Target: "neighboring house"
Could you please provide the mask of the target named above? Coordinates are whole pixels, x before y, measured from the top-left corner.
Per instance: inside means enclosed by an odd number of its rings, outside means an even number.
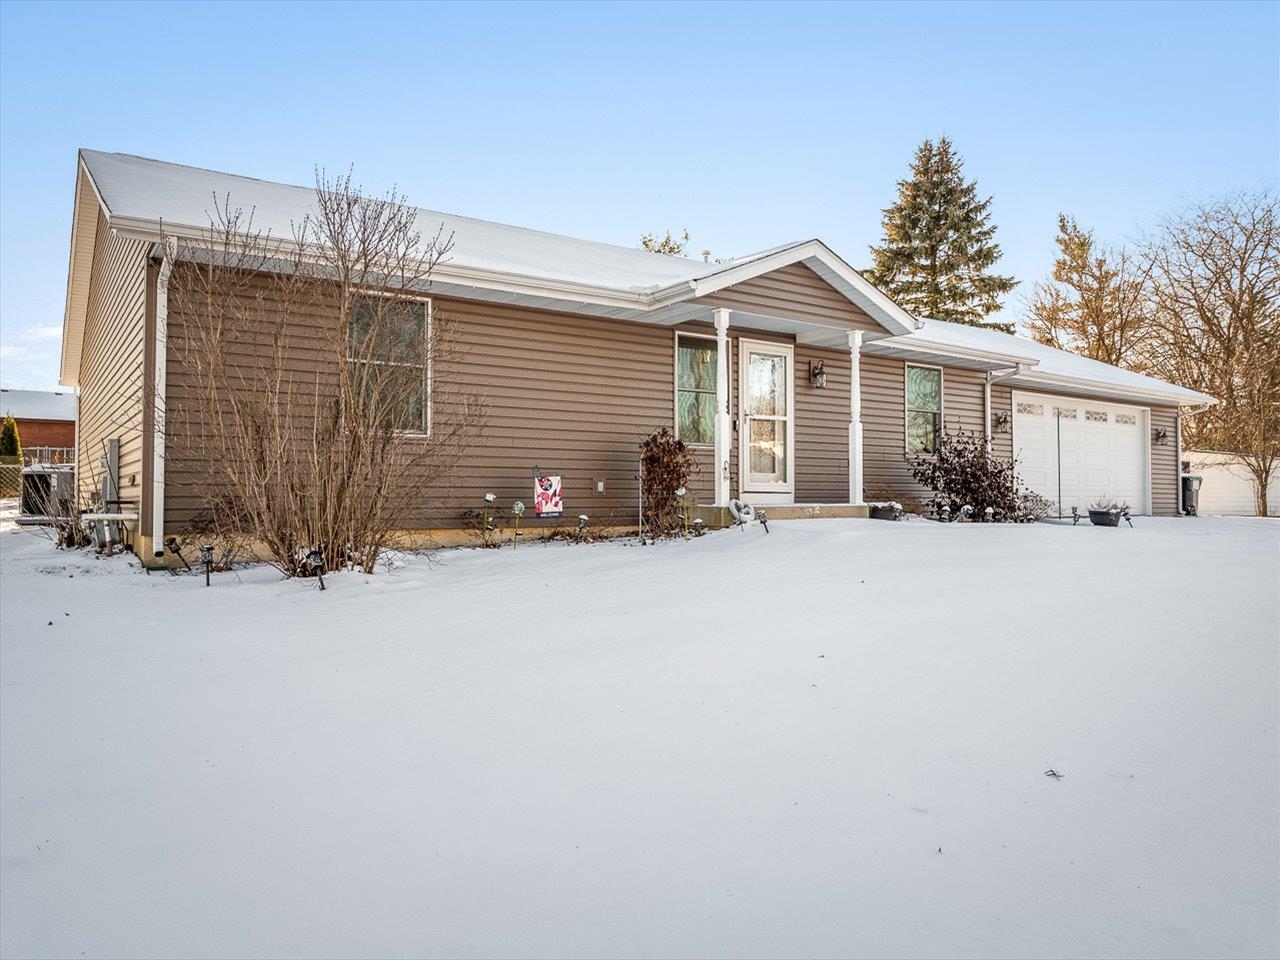
[[[864,515],[866,496],[918,496],[908,457],[929,455],[941,429],[987,433],[997,454],[1019,456],[1023,479],[1070,510],[1104,494],[1128,501],[1135,513],[1179,513],[1179,408],[1190,411],[1213,401],[1207,396],[1002,333],[913,318],[817,239],[796,243],[717,265],[425,211],[418,216],[424,234],[453,234],[453,250],[434,272],[428,308],[447,312],[467,346],[466,356],[434,370],[432,377],[484,384],[489,418],[461,469],[461,482],[415,519],[416,529],[457,529],[487,490],[505,502],[529,498],[534,465],[564,477],[565,514],[620,519],[636,516],[637,445],[644,434],[664,425],[694,445],[701,470],[692,491],[701,503],[724,506],[735,495],[791,513],[794,505],[825,505],[827,514]],[[184,268],[181,237],[204,237],[214,195],[254,213],[254,226],[282,237],[309,212],[314,191],[130,156],[84,150],[79,154],[62,359],[62,382],[81,388],[81,456],[117,441],[119,498],[141,513],[135,548],[143,556],[196,515],[215,470],[210,462],[176,462],[172,439],[194,422],[192,376],[168,348],[189,321],[168,307],[167,277]],[[161,225],[178,243],[172,260],[161,242]]]
[[[73,462],[76,438],[77,400],[75,392],[35,391],[0,388],[0,416],[11,416],[15,419],[26,463],[43,462],[68,463]]]
[[[1251,472],[1230,454],[1218,452],[1187,452],[1183,454],[1185,472],[1203,477],[1198,496],[1198,511],[1199,515],[1242,516],[1257,516],[1256,483]],[[1268,487],[1267,504],[1269,516],[1280,517],[1280,460],[1273,461],[1272,475]]]

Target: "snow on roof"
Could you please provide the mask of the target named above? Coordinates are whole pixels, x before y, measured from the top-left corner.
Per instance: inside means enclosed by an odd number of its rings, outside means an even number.
[[[640,249],[592,241],[419,208],[417,221],[426,239],[443,227],[443,237],[453,236],[453,246],[446,261],[451,265],[636,292],[651,290],[694,279],[726,269],[724,265],[653,253]],[[84,149],[81,153],[99,195],[112,217],[165,224],[177,233],[183,228],[208,229],[216,198],[253,214],[255,227],[285,239],[313,208],[314,188],[288,185],[129,155]],[[734,263],[766,255],[770,250]]]
[[[77,409],[76,393],[70,391],[64,392],[17,390],[5,388],[0,388],[0,415],[10,415],[17,419],[75,421]]]
[[[1213,402],[1214,398],[1164,381],[1069,352],[1044,345],[1023,336],[1007,334],[998,330],[924,318],[922,327],[913,334],[899,338],[894,342],[922,342],[942,348],[951,347],[988,352],[1031,361],[1035,365],[1025,374],[1026,379],[1051,381],[1057,379],[1102,385],[1117,391],[1129,391],[1139,394],[1167,394],[1171,400],[1186,404],[1200,404]]]

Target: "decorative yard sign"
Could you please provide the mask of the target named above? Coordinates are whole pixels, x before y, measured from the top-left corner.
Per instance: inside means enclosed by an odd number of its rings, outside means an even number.
[[[535,479],[534,504],[535,508],[535,516],[539,518],[552,519],[561,517],[563,511],[562,492],[562,478],[558,475],[537,475]]]

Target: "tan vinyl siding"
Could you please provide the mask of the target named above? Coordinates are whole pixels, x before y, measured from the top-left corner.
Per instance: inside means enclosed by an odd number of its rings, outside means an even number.
[[[723,307],[744,312],[814,322],[829,326],[840,326],[884,333],[882,328],[805,264],[793,264],[769,273],[725,288],[698,301],[714,307]]]
[[[531,505],[533,468],[563,475],[566,523],[586,512],[594,523],[632,522],[635,517],[639,442],[658,426],[674,427],[674,341],[671,329],[478,302],[436,298],[433,311],[440,322],[453,324],[452,357],[436,363],[437,402],[445,403],[445,391],[481,393],[487,400],[487,421],[460,466],[456,482],[441,490],[435,506],[414,511],[414,527],[461,526],[463,510],[479,507],[486,492],[494,491],[505,510],[517,498]],[[175,526],[190,520],[215,485],[216,465],[198,451],[198,394],[181,360],[187,316],[172,308],[169,319],[168,422],[175,447],[167,459],[166,513]],[[293,338],[289,372],[301,382],[311,382],[322,367],[318,336],[300,314]],[[245,370],[253,370],[262,346],[248,335],[237,357]],[[594,480],[605,480],[606,493],[594,494]],[[710,478],[698,477],[695,490],[708,486]]]
[[[795,499],[797,503],[849,503],[849,444],[851,365],[848,351],[820,350],[797,344],[795,352],[796,460],[796,478]],[[809,380],[809,364],[822,359],[827,376],[827,386],[820,391],[812,387]]]
[[[929,493],[911,477],[911,464],[906,455],[905,420],[905,363],[901,360],[863,355],[861,362],[864,441],[864,482],[867,495],[872,500],[928,497]],[[949,432],[963,430],[980,434],[984,431],[984,372],[935,364],[942,367],[943,417],[944,428]],[[1006,456],[1009,444],[1007,440],[1003,442]]]
[[[111,437],[120,439],[120,496],[133,509],[142,509],[143,453],[143,415],[146,243],[113,235],[101,214],[98,221],[78,377],[80,388],[78,461],[78,482],[82,502],[97,488],[101,477],[100,460]]]
[[[1180,481],[1180,465],[1177,461],[1177,408],[1165,407],[1151,407],[1151,426],[1153,431],[1163,427],[1167,433],[1166,445],[1159,445],[1152,441],[1151,452],[1151,485],[1152,513],[1156,516],[1178,516],[1178,485]]]

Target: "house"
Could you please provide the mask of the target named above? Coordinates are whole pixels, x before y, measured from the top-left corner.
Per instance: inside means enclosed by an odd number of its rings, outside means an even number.
[[[912,317],[817,238],[714,265],[424,210],[417,221],[428,237],[441,228],[455,242],[422,298],[426,316],[449,314],[469,347],[463,361],[425,373],[428,392],[448,377],[482,384],[489,408],[487,423],[460,471],[463,480],[414,521],[421,530],[454,530],[487,490],[504,502],[529,498],[534,467],[563,476],[565,513],[622,519],[636,516],[637,442],[650,430],[665,425],[694,446],[701,469],[692,490],[701,504],[722,507],[738,496],[787,514],[865,515],[867,498],[917,495],[908,458],[929,455],[942,429],[985,433],[999,456],[1018,456],[1025,481],[1069,510],[1104,494],[1126,500],[1137,513],[1179,513],[1179,418],[1212,401],[1202,394],[996,332]],[[190,319],[168,309],[168,283],[184,266],[181,239],[205,236],[214,195],[254,213],[254,226],[284,237],[312,206],[314,191],[121,154],[82,150],[78,159],[61,371],[62,383],[81,389],[81,456],[113,450],[119,499],[140,514],[133,546],[144,557],[197,515],[214,471],[210,462],[185,462],[175,452],[175,431],[195,429],[193,377],[168,348]]]
[[[77,397],[73,391],[34,391],[3,388],[0,392],[0,416],[12,416],[16,422],[25,462],[72,463],[76,441]]]

